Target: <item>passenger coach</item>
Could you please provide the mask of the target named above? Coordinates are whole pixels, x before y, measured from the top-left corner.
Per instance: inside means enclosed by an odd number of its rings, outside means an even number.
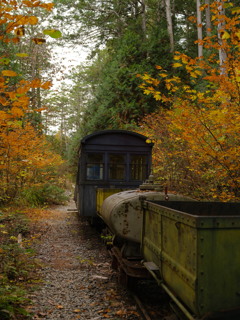
[[[114,193],[129,189],[137,189],[141,183],[146,180],[150,173],[151,163],[151,156],[153,144],[148,142],[146,137],[137,133],[124,130],[104,130],[88,135],[81,140],[79,152],[79,161],[76,186],[75,191],[75,200],[80,216],[88,218],[92,218],[97,217],[98,205],[100,206],[104,198]],[[101,197],[101,190],[105,190],[102,193],[102,200]]]

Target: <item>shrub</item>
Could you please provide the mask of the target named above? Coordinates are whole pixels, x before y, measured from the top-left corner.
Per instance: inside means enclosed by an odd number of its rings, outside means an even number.
[[[53,204],[64,204],[68,199],[69,198],[65,195],[65,191],[61,188],[53,184],[43,184],[45,185],[30,187],[31,188],[26,188],[21,192],[20,197],[20,202],[36,207],[48,204],[48,205]]]

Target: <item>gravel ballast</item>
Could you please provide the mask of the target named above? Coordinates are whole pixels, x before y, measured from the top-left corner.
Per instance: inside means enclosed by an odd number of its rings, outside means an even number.
[[[118,284],[116,272],[111,269],[111,259],[100,237],[96,232],[88,223],[80,221],[77,214],[74,210],[76,205],[71,201],[67,206],[57,206],[46,211],[43,217],[37,218],[34,224],[40,235],[36,245],[37,254],[36,258],[41,266],[40,273],[41,281],[37,290],[32,293],[30,297],[32,304],[30,310],[33,314],[32,319],[49,319],[53,320],[62,319],[68,320],[85,319],[93,320],[108,319],[114,320],[123,319],[135,320],[142,319],[137,310],[133,300],[127,291]]]

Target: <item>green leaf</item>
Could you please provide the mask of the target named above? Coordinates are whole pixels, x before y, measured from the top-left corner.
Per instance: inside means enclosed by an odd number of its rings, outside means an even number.
[[[10,59],[8,58],[0,58],[0,64],[6,64],[6,65],[10,63]]]
[[[60,31],[55,29],[47,29],[42,32],[46,35],[48,35],[53,38],[58,38],[62,37],[62,35]]]

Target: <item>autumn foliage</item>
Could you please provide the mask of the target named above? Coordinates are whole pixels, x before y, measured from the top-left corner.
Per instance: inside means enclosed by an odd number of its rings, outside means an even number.
[[[214,1],[211,6],[213,27],[219,25],[220,20],[222,27],[218,35],[213,29],[211,35],[200,41],[204,49],[204,56],[199,58],[192,58],[179,52],[175,53],[173,66],[176,76],[171,76],[160,66],[155,67],[159,70],[159,78],[153,78],[148,74],[140,76],[143,81],[141,87],[147,95],[153,95],[160,104],[165,106],[165,111],[160,107],[159,112],[146,117],[142,127],[143,132],[155,141],[155,149],[154,160],[155,174],[173,189],[204,199],[218,199],[222,201],[238,201],[240,197],[239,191],[240,183],[240,100],[240,44],[239,17],[240,9],[225,1],[221,2],[228,9],[228,15],[223,15],[218,10],[220,2]],[[225,59],[222,64],[219,59],[219,51],[224,52]],[[165,94],[158,89],[160,84],[166,88]],[[185,77],[177,76],[184,73]]]
[[[29,94],[35,89],[43,90],[48,89],[51,85],[50,81],[42,82],[39,78],[27,80],[14,69],[15,59],[21,57],[22,53],[17,52],[17,45],[21,40],[25,33],[25,29],[38,23],[38,18],[30,13],[32,8],[39,7],[48,10],[52,8],[53,4],[39,1],[1,1],[0,2],[0,38],[2,49],[0,57],[0,175],[1,179],[0,192],[0,203],[18,195],[19,191],[26,187],[40,184],[47,180],[51,181],[53,174],[53,169],[62,162],[60,157],[51,152],[45,138],[42,134],[40,129],[34,127],[31,121],[32,114],[42,112],[33,103],[33,95]],[[14,55],[13,53],[12,46],[16,46]],[[22,12],[28,12],[24,15]]]

